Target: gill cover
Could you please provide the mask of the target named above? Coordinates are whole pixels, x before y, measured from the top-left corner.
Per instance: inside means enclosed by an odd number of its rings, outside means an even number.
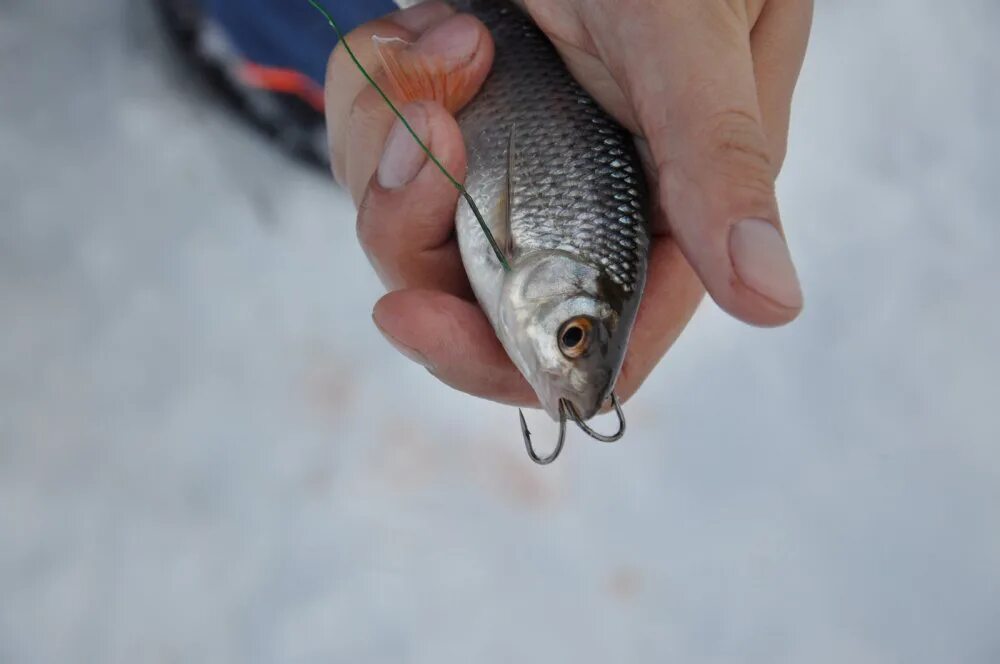
[[[624,358],[628,330],[620,325],[623,311],[612,303],[623,301],[614,294],[614,284],[604,277],[599,269],[584,263],[564,252],[544,251],[527,254],[518,258],[505,278],[498,314],[498,326],[501,340],[511,358],[533,387],[543,407],[553,419],[560,419],[560,401],[564,400],[572,406],[581,419],[585,420],[597,413],[610,394]]]

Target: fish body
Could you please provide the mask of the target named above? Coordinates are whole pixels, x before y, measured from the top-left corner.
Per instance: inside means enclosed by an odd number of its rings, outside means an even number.
[[[462,258],[476,296],[509,356],[536,391],[543,408],[555,419],[559,419],[563,402],[570,405],[582,421],[594,416],[612,393],[623,361],[645,281],[649,241],[646,218],[648,198],[641,164],[631,134],[599,107],[570,74],[550,41],[523,11],[506,0],[454,0],[453,5],[480,18],[491,32],[495,43],[495,63],[482,89],[458,116],[468,155],[466,186],[506,256],[511,269],[506,271],[494,254],[470,207],[461,201],[456,211],[456,230]]]

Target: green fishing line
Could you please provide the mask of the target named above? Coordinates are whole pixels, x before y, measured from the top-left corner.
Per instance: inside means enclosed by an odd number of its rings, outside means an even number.
[[[351,59],[367,81],[379,94],[408,131],[427,156],[452,184],[467,202],[492,248],[498,260],[507,272],[511,269],[501,249],[495,239],[473,199],[465,187],[454,178],[423,142],[408,122],[381,88],[369,74],[355,55],[332,16],[317,0],[308,0],[309,4],[322,14],[337,35]]]

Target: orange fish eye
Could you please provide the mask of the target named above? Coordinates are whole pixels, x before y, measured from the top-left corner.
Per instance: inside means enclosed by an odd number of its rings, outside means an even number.
[[[578,316],[564,323],[560,329],[558,338],[560,351],[568,358],[573,359],[580,357],[588,350],[590,344],[592,324],[591,319],[585,316]]]

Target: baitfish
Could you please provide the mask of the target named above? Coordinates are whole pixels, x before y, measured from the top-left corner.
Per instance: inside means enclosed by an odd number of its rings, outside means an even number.
[[[524,11],[507,0],[452,0],[454,8],[477,16],[489,28],[495,43],[495,63],[478,95],[457,115],[469,158],[465,187],[483,213],[483,217],[509,264],[509,271],[499,262],[469,205],[458,203],[455,225],[463,262],[476,297],[511,359],[532,386],[547,413],[562,424],[559,443],[549,459],[535,456],[522,415],[522,425],[530,454],[537,461],[550,462],[561,448],[567,414],[593,436],[607,440],[584,426],[613,396],[646,278],[649,239],[646,217],[648,198],[642,166],[631,134],[597,105],[571,75],[552,44]]]

